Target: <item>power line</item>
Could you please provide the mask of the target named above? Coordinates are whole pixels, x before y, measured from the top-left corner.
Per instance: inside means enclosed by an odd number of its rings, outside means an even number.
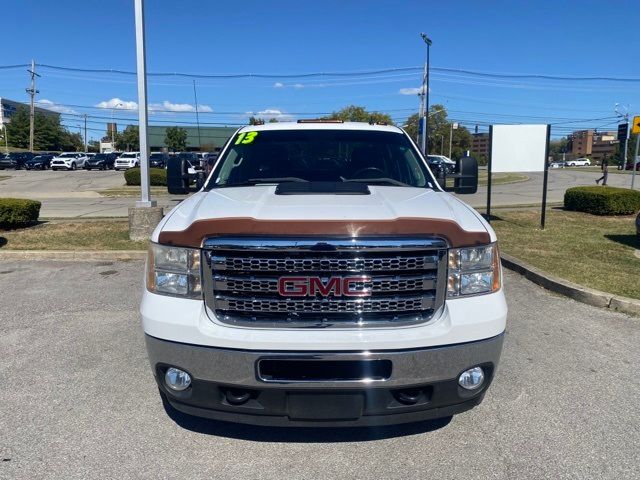
[[[408,66],[406,67],[393,67],[378,69],[347,71],[337,71],[293,73],[198,73],[172,72],[148,72],[147,76],[160,77],[173,77],[222,79],[257,78],[273,79],[327,77],[345,77],[364,76],[403,72],[420,72],[423,66]],[[552,80],[565,81],[600,81],[623,82],[640,82],[640,78],[636,77],[613,76],[609,75],[564,75],[533,73],[509,73],[491,72],[458,68],[444,67],[430,67],[434,72],[455,73],[488,78]],[[118,69],[73,67],[47,64],[37,64],[42,68],[61,71],[127,75],[136,75],[136,71]],[[23,68],[29,64],[1,65],[0,69],[6,69]]]

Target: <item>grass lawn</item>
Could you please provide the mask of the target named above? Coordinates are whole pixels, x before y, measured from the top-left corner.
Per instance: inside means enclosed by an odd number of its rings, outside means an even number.
[[[523,182],[528,180],[529,178],[527,175],[515,173],[494,173],[492,176],[492,185],[501,185],[506,184]],[[488,177],[488,172],[485,170],[479,170],[479,185],[487,185]]]
[[[137,242],[128,239],[128,220],[101,220],[71,221],[71,220],[44,222],[31,227],[13,230],[0,230],[0,249],[19,250],[143,250],[147,248],[147,241]]]
[[[511,255],[549,273],[579,284],[599,290],[628,297],[640,299],[640,258],[634,256],[634,250],[640,249],[635,230],[635,216],[603,217],[581,213],[556,210],[547,213],[546,230],[540,230],[539,223],[540,211],[509,211],[499,212],[491,222],[498,235],[501,251]]]
[[[140,196],[141,188],[140,186],[132,186],[124,185],[120,187],[115,187],[98,191],[98,193],[104,196],[115,197],[135,197]],[[154,196],[168,195],[167,187],[151,186],[150,191],[151,195]]]

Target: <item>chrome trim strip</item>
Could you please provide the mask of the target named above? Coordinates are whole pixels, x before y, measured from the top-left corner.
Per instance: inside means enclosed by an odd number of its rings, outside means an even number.
[[[386,238],[382,237],[368,238],[317,239],[298,237],[267,238],[253,237],[214,237],[206,239],[203,243],[203,248],[212,250],[261,251],[314,252],[355,251],[378,252],[422,250],[429,250],[447,248],[446,240],[435,238],[431,239],[417,238]]]

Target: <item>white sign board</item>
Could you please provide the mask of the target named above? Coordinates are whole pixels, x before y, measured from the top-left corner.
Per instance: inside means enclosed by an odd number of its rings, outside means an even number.
[[[495,173],[500,172],[539,172],[544,171],[547,135],[547,125],[493,125],[491,143],[491,171]]]

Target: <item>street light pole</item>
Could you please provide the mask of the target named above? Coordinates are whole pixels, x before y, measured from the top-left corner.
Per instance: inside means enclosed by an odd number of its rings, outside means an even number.
[[[452,152],[452,142],[453,130],[458,128],[458,123],[452,122],[451,125],[450,130],[449,153],[449,157],[451,160]]]
[[[146,68],[145,30],[144,23],[144,4],[143,0],[135,0],[136,53],[137,59],[138,106],[139,122],[139,130],[141,181],[141,200],[135,203],[137,207],[148,207],[155,206],[156,202],[150,200],[149,154],[148,139],[147,91]]]
[[[430,47],[432,44],[432,40],[424,33],[419,34],[427,46],[426,51],[426,60],[423,75],[422,90],[423,106],[421,147],[422,151],[425,156],[428,154],[428,121],[429,99],[429,77]]]

